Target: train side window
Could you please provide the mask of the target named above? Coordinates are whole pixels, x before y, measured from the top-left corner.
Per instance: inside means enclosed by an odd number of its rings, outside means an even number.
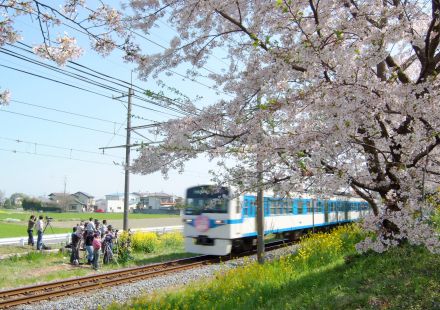
[[[291,205],[291,200],[289,199],[284,199],[283,202],[283,209],[284,207],[283,213],[285,214],[289,214],[290,212],[289,206]]]
[[[298,210],[298,214],[303,214],[303,203],[301,199],[299,199],[297,205],[298,205],[297,210]]]
[[[310,200],[306,200],[307,210],[308,213],[312,213],[314,212],[313,207],[312,200],[308,199]]]

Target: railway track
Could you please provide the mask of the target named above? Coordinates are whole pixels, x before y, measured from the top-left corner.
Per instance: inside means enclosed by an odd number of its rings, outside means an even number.
[[[54,282],[0,291],[0,309],[7,308],[23,304],[28,304],[44,300],[49,300],[54,298],[87,292],[94,289],[98,289],[103,287],[114,286],[126,283],[134,282],[166,274],[199,267],[203,265],[216,263],[254,254],[255,250],[232,256],[222,257],[208,256],[210,255],[199,256],[167,262],[132,268],[128,268],[104,273],[70,279],[62,280]],[[278,241],[265,246],[268,251],[273,250],[286,245],[283,241]]]

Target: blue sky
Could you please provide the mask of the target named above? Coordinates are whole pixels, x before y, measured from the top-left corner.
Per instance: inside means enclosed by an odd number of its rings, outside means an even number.
[[[63,192],[65,183],[67,192],[85,191],[99,198],[108,193],[123,192],[124,186],[124,176],[122,168],[114,164],[124,162],[125,150],[121,148],[106,150],[104,156],[98,148],[125,144],[126,109],[121,102],[8,69],[0,66],[0,89],[10,89],[13,101],[8,106],[0,108],[0,189],[8,196],[16,192],[22,192],[34,196],[47,195],[53,192]],[[181,175],[173,171],[165,181],[159,173],[146,176],[132,175],[130,191],[164,191],[182,196],[188,186],[210,182],[208,171],[215,165],[202,158],[188,163],[187,170]],[[123,62],[117,52],[105,59],[87,48],[88,44],[83,36],[69,29],[69,34],[77,36],[86,53],[77,62],[98,71],[128,82],[130,81],[132,66]],[[96,91],[111,97],[121,95],[116,92],[101,89],[1,53],[0,64],[21,69],[53,79]],[[195,88],[198,95],[205,97],[200,104],[206,104],[219,98],[213,90],[177,76],[168,77],[163,74],[162,79],[169,86],[175,87],[185,94],[193,98]],[[21,29],[24,43],[31,45],[39,42],[37,24],[28,19],[23,19],[17,22],[17,26]],[[168,39],[175,34],[169,26],[161,24],[155,33],[151,33],[148,38],[162,45],[167,45]],[[133,106],[133,114],[149,120],[164,121],[173,116]],[[155,81],[139,81],[134,73],[133,83],[142,87],[156,91],[160,90]],[[161,51],[158,47],[142,39],[138,39],[144,49],[153,52]],[[135,99],[133,103],[168,113],[177,114]],[[152,122],[134,118],[133,125],[144,125]],[[6,46],[4,48],[35,58],[28,53]],[[158,139],[144,130],[140,132],[153,140]],[[209,81],[199,78],[200,83],[209,84]],[[132,149],[132,159],[137,153]],[[133,134],[133,138],[143,139]],[[177,72],[184,73],[181,67]],[[54,65],[51,61],[44,61],[49,64]],[[27,141],[19,142],[13,140]]]

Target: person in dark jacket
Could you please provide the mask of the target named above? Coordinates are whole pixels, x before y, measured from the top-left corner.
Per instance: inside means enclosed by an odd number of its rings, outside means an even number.
[[[93,232],[91,232],[87,231],[87,234],[85,238],[85,245],[87,253],[87,264],[91,265],[93,261],[93,241],[94,237]]]
[[[71,235],[71,241],[72,239],[71,247],[72,253],[71,251],[70,263],[74,265],[79,265],[79,244],[80,238],[76,232],[77,231],[77,227],[73,227],[73,232]]]
[[[31,215],[29,220],[28,223],[27,234],[28,232],[28,245],[34,246],[33,230],[35,225],[36,220],[36,216],[35,215]]]

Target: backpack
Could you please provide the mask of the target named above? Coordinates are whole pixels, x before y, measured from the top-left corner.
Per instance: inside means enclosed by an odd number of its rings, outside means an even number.
[[[99,250],[101,247],[101,241],[95,238],[96,239],[93,239],[92,245],[94,250]]]

